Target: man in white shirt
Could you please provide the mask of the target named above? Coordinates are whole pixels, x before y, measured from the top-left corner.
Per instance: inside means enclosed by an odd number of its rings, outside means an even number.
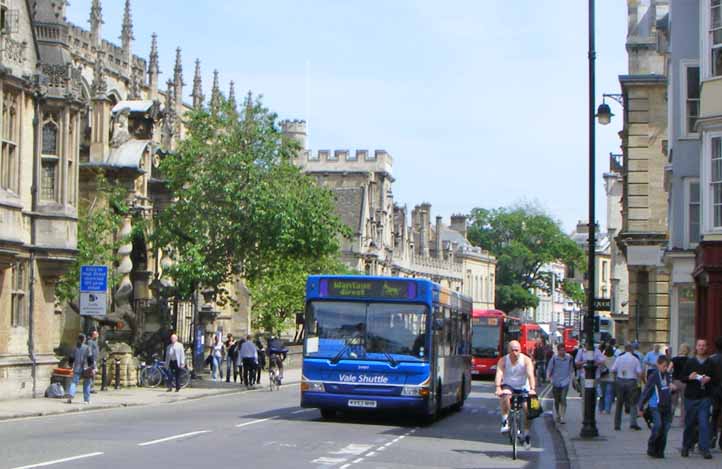
[[[252,380],[252,376],[255,378],[257,358],[257,349],[252,340],[252,336],[247,334],[246,340],[242,345],[240,351],[240,356],[242,360],[243,368],[243,380],[244,384],[247,388],[251,386]]]
[[[642,376],[642,369],[640,360],[633,353],[633,348],[631,344],[625,344],[625,353],[621,354],[615,361],[612,367],[611,372],[615,374],[615,387],[617,403],[616,402],[614,425],[615,430],[621,430],[621,424],[622,410],[624,406],[630,407],[630,428],[636,430],[641,430],[637,423],[637,405],[636,392],[640,377]]]
[[[166,362],[175,382],[176,393],[180,391],[180,370],[185,368],[185,354],[183,345],[179,342],[176,334],[172,334],[170,338],[171,343],[166,350]],[[172,391],[173,382],[169,381],[168,384],[168,392]]]

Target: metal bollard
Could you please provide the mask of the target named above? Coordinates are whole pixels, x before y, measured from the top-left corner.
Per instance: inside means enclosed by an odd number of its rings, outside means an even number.
[[[107,389],[107,359],[105,356],[103,359],[102,357],[101,374],[101,391],[106,391]]]
[[[114,386],[116,390],[119,389],[120,385],[120,359],[116,358],[115,361],[115,384]]]

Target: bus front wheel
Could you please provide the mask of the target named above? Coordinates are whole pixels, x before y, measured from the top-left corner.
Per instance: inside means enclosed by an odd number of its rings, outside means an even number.
[[[336,411],[332,409],[328,409],[324,408],[320,409],[321,417],[326,420],[334,418],[336,415]]]
[[[461,411],[464,405],[465,401],[465,387],[466,385],[465,380],[465,376],[463,376],[461,381],[461,385],[457,402],[452,406],[452,410],[455,412]]]

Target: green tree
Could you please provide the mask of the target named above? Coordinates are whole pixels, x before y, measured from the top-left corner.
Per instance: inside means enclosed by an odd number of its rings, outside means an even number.
[[[116,254],[119,247],[126,240],[118,238],[117,234],[121,227],[124,217],[128,214],[129,208],[126,202],[127,193],[125,189],[109,181],[101,169],[95,175],[95,179],[89,199],[81,198],[78,210],[77,255],[74,262],[68,271],[61,277],[56,286],[56,297],[61,304],[68,304],[75,312],[79,312],[78,302],[80,267],[84,265],[105,265],[111,267],[109,271],[110,275],[109,285],[115,286],[119,278],[117,274],[112,268],[116,259]]]
[[[158,215],[153,238],[159,247],[169,250],[175,262],[169,274],[175,279],[180,296],[188,297],[199,285],[214,290],[220,302],[228,298],[223,286],[240,276],[252,283],[268,273],[280,272],[278,263],[293,265],[295,260],[320,259],[336,255],[339,249],[339,236],[348,232],[335,213],[333,196],[328,190],[319,186],[291,163],[299,149],[296,143],[283,135],[276,123],[276,115],[271,113],[249,95],[241,115],[222,97],[218,106],[191,112],[187,117],[187,135],[174,153],[167,155],[161,163],[160,170],[172,195],[171,203]]]
[[[545,264],[555,261],[560,261],[567,265],[580,266],[584,256],[582,250],[560,229],[560,224],[535,206],[521,206],[512,208],[500,208],[491,210],[480,208],[472,209],[469,236],[471,243],[489,251],[497,257],[496,291],[496,306],[505,311],[510,312],[538,305],[538,298],[532,293],[532,289],[540,289],[550,293],[552,280],[549,275],[541,270]]]
[[[348,274],[353,273],[334,256],[327,256],[320,259],[314,258],[281,260],[271,269],[263,275],[252,281],[249,285],[253,301],[252,306],[252,322],[254,329],[261,330],[274,334],[279,334],[293,324],[296,313],[302,313],[304,309],[305,288],[308,275],[317,274]]]

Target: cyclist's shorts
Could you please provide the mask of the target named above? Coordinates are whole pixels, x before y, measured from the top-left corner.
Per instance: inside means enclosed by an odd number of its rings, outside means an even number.
[[[516,389],[506,384],[502,384],[501,388],[503,389],[501,390],[508,390],[512,392],[514,394],[526,394],[529,392],[525,389]]]

